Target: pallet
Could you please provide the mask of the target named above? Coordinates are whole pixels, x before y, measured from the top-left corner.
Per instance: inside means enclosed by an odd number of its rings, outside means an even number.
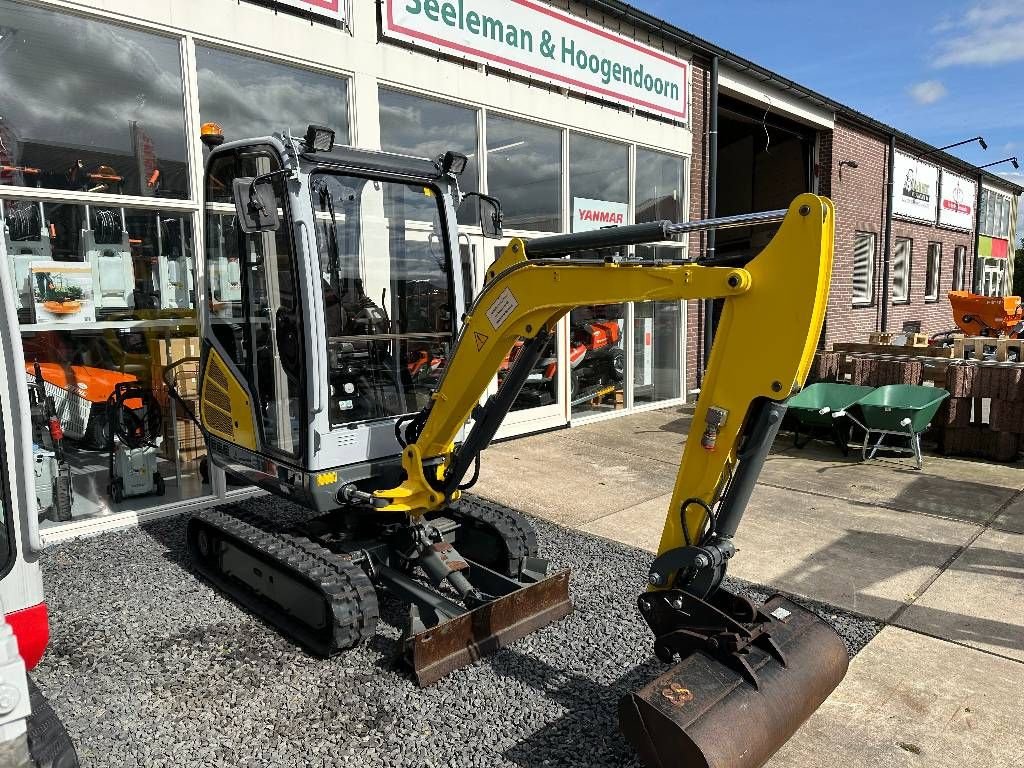
[[[1024,339],[997,338],[991,337],[970,337],[958,336],[954,338],[953,357],[960,360],[968,360],[1006,362],[1024,362]]]
[[[851,354],[865,354],[884,355],[895,358],[899,357],[906,358],[919,358],[923,357],[948,359],[954,357],[954,348],[950,347],[910,346],[905,347],[883,344],[861,343],[848,342],[844,343],[837,342],[833,344],[833,351]]]
[[[869,334],[869,338],[868,343],[875,345],[897,346],[920,347],[927,347],[929,342],[929,338],[927,334],[919,333],[886,333],[874,332]],[[902,345],[898,345],[894,344],[894,339],[898,336],[905,336],[907,341]]]

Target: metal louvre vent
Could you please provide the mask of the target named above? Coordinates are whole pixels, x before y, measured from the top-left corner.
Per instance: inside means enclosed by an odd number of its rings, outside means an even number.
[[[210,380],[217,384],[225,393],[228,388],[228,381],[227,374],[218,358],[211,356],[208,361],[208,373]]]
[[[206,386],[206,399],[208,403],[225,412],[230,413],[231,409],[230,399],[227,393],[218,386],[214,386],[212,381]]]
[[[211,431],[233,438],[234,433],[233,422],[229,414],[214,408],[205,407],[204,403],[203,415],[205,424]]]
[[[234,421],[231,414],[231,401],[228,391],[229,383],[228,374],[219,358],[212,354],[207,361],[207,377],[203,387],[202,410],[203,422],[210,431],[218,433],[227,438],[234,438]]]

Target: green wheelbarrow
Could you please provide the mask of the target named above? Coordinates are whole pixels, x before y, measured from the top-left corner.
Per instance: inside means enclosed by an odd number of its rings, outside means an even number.
[[[810,385],[787,400],[788,412],[794,415],[796,422],[794,433],[794,445],[801,449],[809,440],[812,432],[819,429],[829,429],[833,439],[845,456],[849,452],[848,444],[850,439],[850,424],[845,418],[847,410],[855,403],[873,391],[872,387],[832,382],[821,382]],[[801,431],[805,431],[809,437],[801,443],[800,439]]]
[[[887,385],[878,388],[858,400],[847,415],[866,432],[862,447],[862,459],[873,458],[887,436],[897,435],[907,439],[910,444],[909,448],[885,446],[887,450],[914,454],[918,470],[924,466],[919,436],[928,426],[943,401],[949,397],[949,392],[940,388],[915,385]],[[869,454],[868,449],[873,435],[879,436]]]

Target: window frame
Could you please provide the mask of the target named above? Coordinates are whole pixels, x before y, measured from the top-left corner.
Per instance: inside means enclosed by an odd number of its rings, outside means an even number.
[[[929,241],[926,259],[925,292],[924,298],[926,302],[937,302],[941,291],[942,261],[943,248],[941,242],[935,241]]]
[[[856,230],[854,234],[854,245],[851,278],[851,304],[855,307],[868,307],[874,304],[875,275],[878,240],[876,232]],[[857,298],[856,291],[856,284],[855,279],[857,264],[857,251],[858,243],[863,236],[871,239],[871,245],[868,262],[867,285],[867,298]]]
[[[891,302],[894,304],[906,304],[910,303],[912,286],[911,280],[913,259],[913,247],[914,239],[907,237],[893,237],[892,269],[891,282],[890,290],[892,294]],[[904,294],[898,297],[895,294],[894,290],[896,283],[896,255],[898,247],[902,243],[908,243],[904,267]]]

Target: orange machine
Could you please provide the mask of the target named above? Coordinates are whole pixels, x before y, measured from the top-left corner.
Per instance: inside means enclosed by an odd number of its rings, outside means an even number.
[[[137,377],[95,367],[74,365],[68,366],[53,362],[43,362],[40,367],[47,395],[53,399],[63,432],[68,437],[96,450],[106,448],[109,440],[109,429],[107,411],[107,402],[118,383],[138,382]],[[30,385],[35,383],[34,362],[26,362],[25,366]]]
[[[984,296],[965,291],[951,291],[948,295],[956,325],[966,336],[1019,337],[1024,329],[1024,309],[1019,296]]]

